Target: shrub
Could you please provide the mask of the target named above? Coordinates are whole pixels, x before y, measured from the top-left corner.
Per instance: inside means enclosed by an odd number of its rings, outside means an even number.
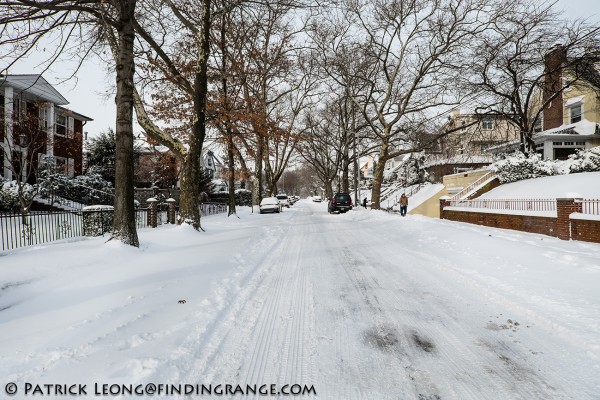
[[[569,173],[589,172],[600,171],[600,147],[596,147],[588,150],[578,150],[576,154],[569,156]]]
[[[544,176],[549,176],[556,175],[557,172],[553,162],[548,160],[542,160],[540,154],[534,154],[527,156],[521,153],[516,153],[505,157],[503,160],[501,160],[495,163],[497,175],[501,183],[508,183],[526,179],[536,178]]]

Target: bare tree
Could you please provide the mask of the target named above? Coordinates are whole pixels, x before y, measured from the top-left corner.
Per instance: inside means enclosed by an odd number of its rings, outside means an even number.
[[[379,208],[381,187],[386,161],[399,155],[421,150],[426,143],[419,139],[420,128],[434,110],[460,102],[462,93],[448,84],[448,78],[456,74],[463,63],[462,53],[466,51],[469,39],[484,29],[487,24],[481,17],[486,8],[484,0],[406,0],[394,1],[382,0],[377,2],[363,1],[348,2],[342,15],[347,19],[347,29],[341,24],[343,34],[338,36],[338,41],[324,52],[327,63],[340,64],[342,51],[351,53],[355,59],[360,60],[360,67],[353,70],[351,76],[355,82],[352,98],[370,129],[378,160],[374,173],[372,196],[373,208]],[[329,75],[344,87],[350,83],[334,71]],[[324,37],[328,33],[320,31],[319,37]]]
[[[579,20],[573,23],[561,22],[559,13],[553,8],[553,4],[524,1],[504,2],[492,26],[473,41],[476,45],[471,70],[474,75],[465,75],[474,91],[479,91],[482,101],[476,111],[501,116],[511,122],[519,131],[522,153],[535,152],[533,137],[536,126],[541,128],[544,111],[553,105],[562,109],[562,93],[569,88],[594,80],[599,74],[589,67],[600,60],[600,28],[587,25]],[[545,124],[562,125],[562,113],[558,121],[551,121],[547,112]]]

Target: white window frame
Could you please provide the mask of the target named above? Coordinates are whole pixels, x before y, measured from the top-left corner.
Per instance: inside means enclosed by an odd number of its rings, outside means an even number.
[[[68,137],[68,117],[65,115],[61,113],[56,113],[55,118],[55,127],[54,134],[58,136],[64,137]],[[60,133],[59,132],[59,127],[64,127],[64,134]],[[61,118],[64,118],[64,124],[60,123],[59,122]]]
[[[582,121],[584,112],[584,109],[583,102],[579,102],[573,104],[568,107],[569,109],[569,124],[573,124]],[[579,114],[579,118],[577,121],[573,121],[573,117],[574,117],[573,113],[573,109],[576,109],[574,108],[579,108],[580,110]]]
[[[494,128],[494,120],[491,118],[483,118],[481,122],[482,129],[485,130],[493,130]]]

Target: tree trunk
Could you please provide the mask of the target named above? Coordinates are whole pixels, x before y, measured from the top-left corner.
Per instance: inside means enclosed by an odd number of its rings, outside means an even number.
[[[263,173],[262,169],[263,165],[263,156],[264,148],[261,135],[257,133],[256,135],[257,141],[257,152],[255,158],[255,180],[254,184],[258,186],[257,187],[256,191],[253,191],[253,205],[259,205],[262,199],[263,191]]]
[[[227,150],[229,167],[228,170],[229,202],[228,215],[236,214],[236,208],[235,185],[235,173],[234,162],[233,139],[233,134],[231,129],[228,125],[227,132]]]
[[[115,199],[112,237],[132,246],[139,247],[139,242],[136,229],[135,219],[134,196],[133,133],[133,95],[135,66],[134,61],[134,45],[135,35],[133,22],[136,3],[136,0],[121,0],[116,3],[119,11],[118,38],[118,51],[116,67],[116,126],[115,141],[116,151],[115,174]]]
[[[222,79],[223,101],[225,131],[226,137],[226,142],[228,161],[228,189],[229,193],[228,202],[228,216],[235,215],[236,213],[235,184],[234,151],[232,124],[230,118],[230,112],[228,98],[228,92],[227,77],[226,73],[227,69],[227,58],[226,53],[227,49],[226,42],[226,25],[225,18],[223,15],[221,26],[221,54],[222,64],[221,69]]]
[[[207,68],[210,49],[209,45],[211,22],[211,0],[201,0],[202,12],[202,26],[198,35],[199,48],[197,57],[194,84],[194,94],[193,98],[195,118],[189,143],[189,150],[184,160],[181,183],[180,216],[180,223],[184,222],[190,224],[196,229],[200,229],[199,190],[200,166],[203,144],[206,132],[206,106],[208,81]]]
[[[385,166],[387,159],[389,146],[385,142],[380,149],[379,158],[374,170],[373,175],[373,183],[371,199],[372,205],[371,204],[372,209],[380,209],[380,204],[381,186],[383,181]]]

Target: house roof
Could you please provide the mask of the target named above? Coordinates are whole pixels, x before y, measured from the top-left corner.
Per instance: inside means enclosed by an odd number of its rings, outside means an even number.
[[[67,100],[39,74],[32,74],[30,75],[0,75],[0,86],[9,86],[21,93],[26,93],[45,101],[49,101],[57,105],[66,105],[70,103]]]
[[[55,107],[61,110],[65,110],[68,113],[73,117],[78,120],[85,121],[93,121],[93,119],[82,114],[78,113],[66,108],[62,107]]]
[[[600,125],[596,123],[589,121],[585,119],[581,119],[583,120],[574,124],[562,125],[556,128],[546,130],[539,133],[535,135],[534,139],[538,139],[544,137],[559,135],[574,135],[583,136],[600,135]]]

